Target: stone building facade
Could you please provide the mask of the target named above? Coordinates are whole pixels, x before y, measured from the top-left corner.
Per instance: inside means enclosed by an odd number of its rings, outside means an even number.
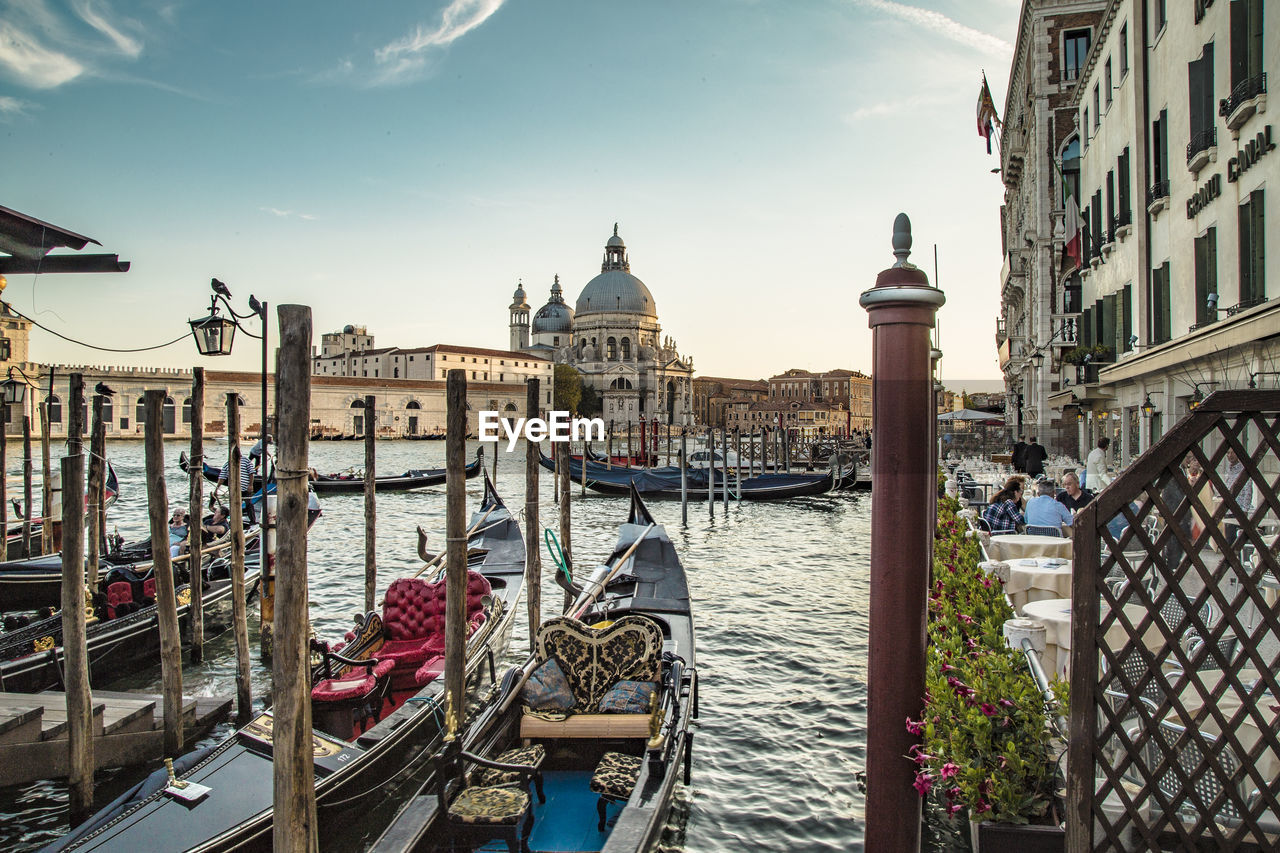
[[[548,303],[533,313],[522,285],[515,292],[508,310],[511,348],[545,355],[556,362],[576,368],[585,384],[600,394],[603,402],[603,419],[617,429],[628,423],[657,419],[662,424],[684,425],[693,423],[692,385],[693,359],[681,355],[673,338],[662,334],[654,299],[643,281],[631,273],[626,246],[615,227],[613,235],[606,242],[600,273],[586,284],[571,310],[564,300],[557,275]]]
[[[701,425],[722,428],[726,425],[729,404],[756,402],[768,398],[768,384],[763,380],[753,380],[718,377],[698,377],[693,380],[694,411],[697,422]]]
[[[870,430],[872,426],[872,381],[870,376],[859,371],[840,368],[819,373],[798,369],[790,369],[768,379],[769,399],[775,401],[801,400],[828,403],[846,412],[845,423],[841,428],[851,430]]]

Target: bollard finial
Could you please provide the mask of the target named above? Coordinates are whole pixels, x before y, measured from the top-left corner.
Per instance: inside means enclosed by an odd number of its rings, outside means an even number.
[[[893,266],[899,268],[915,268],[908,260],[912,243],[910,218],[904,213],[900,213],[895,219],[893,229],[892,243],[895,257],[899,260]]]

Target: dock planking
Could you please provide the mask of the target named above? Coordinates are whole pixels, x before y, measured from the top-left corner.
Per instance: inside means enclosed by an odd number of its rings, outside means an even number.
[[[47,691],[39,694],[0,693],[0,785],[23,784],[40,779],[65,777],[68,768],[66,698],[64,693]],[[161,696],[110,691],[94,691],[91,701],[94,717],[95,764],[98,769],[144,764],[163,758],[163,704]],[[232,699],[217,697],[182,697],[182,725],[189,741],[201,737],[230,712]]]

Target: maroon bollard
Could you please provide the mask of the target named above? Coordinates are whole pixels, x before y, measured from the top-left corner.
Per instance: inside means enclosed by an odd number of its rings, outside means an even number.
[[[916,766],[908,754],[920,739],[906,731],[906,720],[921,718],[925,685],[927,597],[933,550],[933,511],[937,489],[935,472],[930,469],[934,414],[930,332],[945,294],[930,286],[926,273],[907,261],[911,246],[910,221],[903,213],[894,222],[893,245],[896,264],[878,275],[875,287],[862,293],[859,303],[867,309],[873,334],[873,401],[875,445],[872,472],[873,495],[871,548],[866,821],[866,850],[907,852],[919,850],[921,801],[913,785]]]

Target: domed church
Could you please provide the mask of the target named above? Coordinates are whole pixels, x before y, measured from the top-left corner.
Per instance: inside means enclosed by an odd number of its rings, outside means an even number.
[[[662,336],[655,302],[645,282],[631,273],[626,247],[615,223],[613,234],[606,242],[601,272],[586,284],[572,308],[566,303],[557,274],[547,303],[533,313],[522,285],[517,287],[510,308],[510,349],[535,353],[578,369],[584,383],[598,392],[603,400],[603,418],[616,424],[657,419],[661,424],[692,424],[692,359],[681,356],[673,339]]]

